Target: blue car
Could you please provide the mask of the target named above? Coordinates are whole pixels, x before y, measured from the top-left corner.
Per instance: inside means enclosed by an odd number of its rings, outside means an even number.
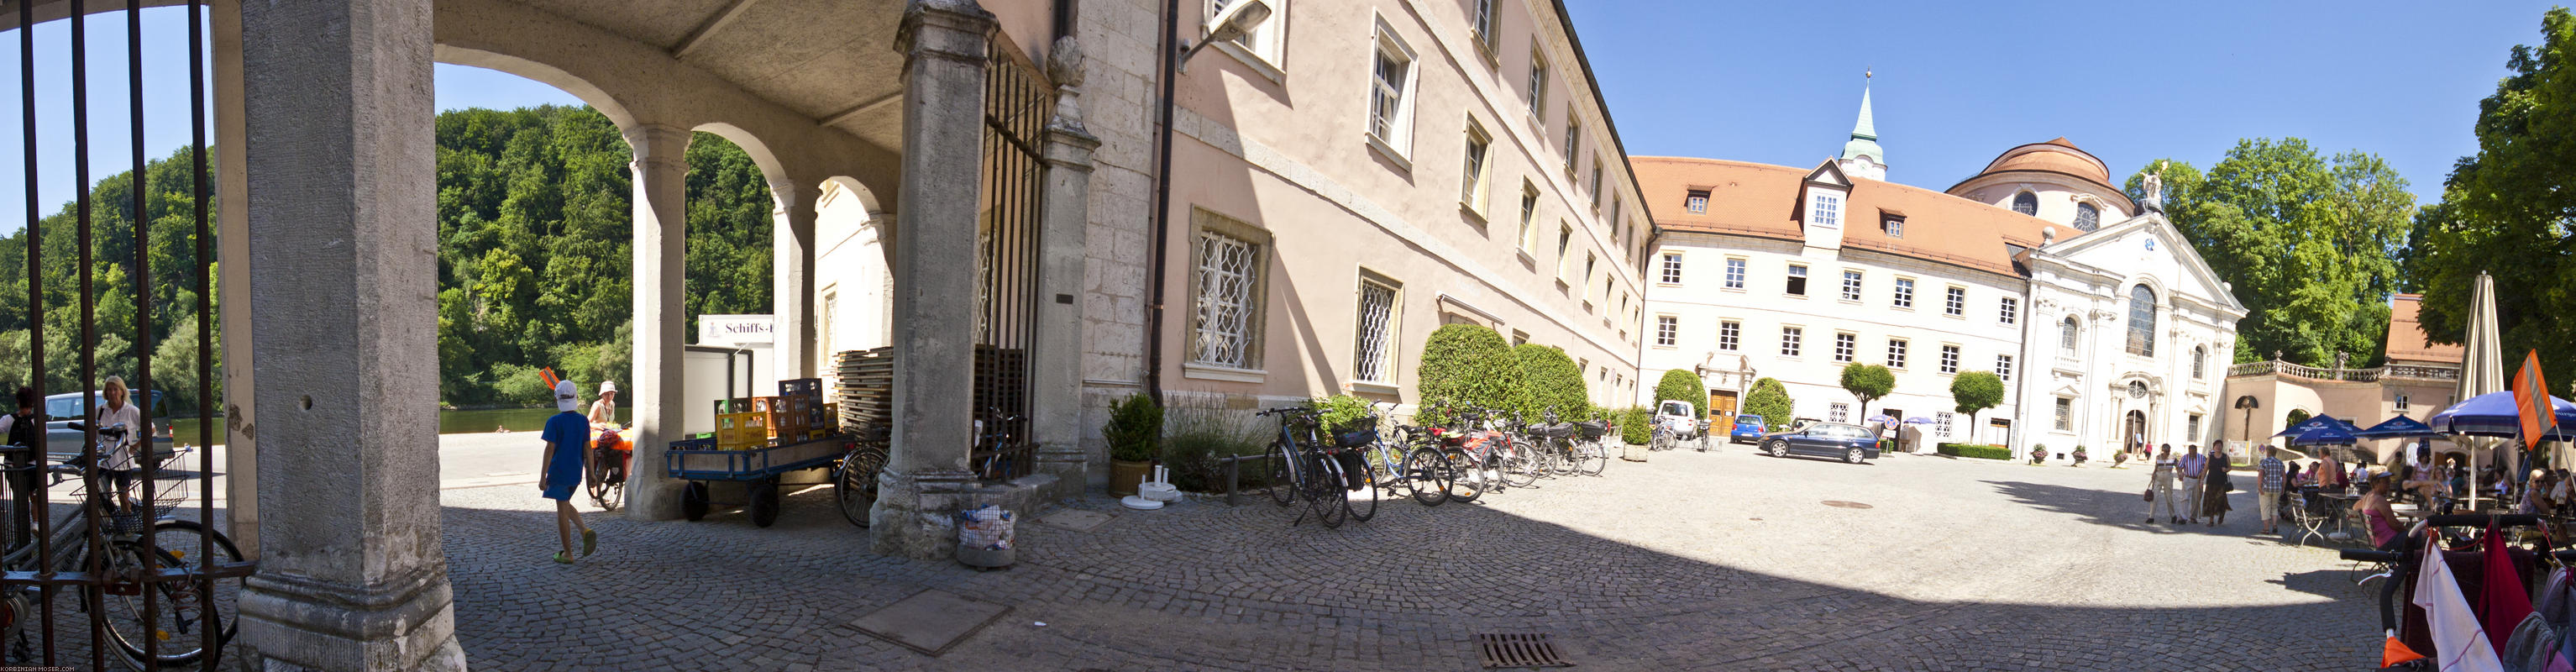
[[[1761,439],[1765,432],[1764,420],[1762,416],[1750,414],[1739,414],[1734,417],[1734,422],[1729,438],[1729,443],[1758,443]]]

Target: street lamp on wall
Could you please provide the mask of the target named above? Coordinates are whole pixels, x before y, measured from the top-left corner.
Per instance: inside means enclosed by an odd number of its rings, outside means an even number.
[[[1209,23],[1208,33],[1196,44],[1183,46],[1178,57],[1178,70],[1186,72],[1187,62],[1199,50],[1213,43],[1239,39],[1256,28],[1273,14],[1273,9],[1267,0],[1238,0],[1229,4],[1217,13]]]

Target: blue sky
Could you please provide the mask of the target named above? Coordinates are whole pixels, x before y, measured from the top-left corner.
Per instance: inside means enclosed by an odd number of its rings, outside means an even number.
[[[2508,0],[2462,3],[2193,3],[2188,6],[2049,2],[1975,3],[1747,3],[1698,0],[1574,0],[1568,4],[1630,154],[1687,155],[1809,167],[1838,151],[1854,121],[1864,69],[1872,70],[1876,124],[1896,182],[1938,189],[1957,183],[2012,146],[2064,136],[2108,162],[2117,181],[2154,158],[2174,156],[2206,169],[2240,138],[2302,136],[2328,154],[2357,148],[2386,158],[2424,200],[2435,199],[2453,161],[2476,150],[2471,128],[2478,100],[2492,92],[2510,46],[2537,42],[2539,18],[2551,3]],[[41,212],[51,214],[73,195],[67,21],[36,27]],[[92,179],[130,169],[124,14],[106,14],[89,25]],[[161,8],[144,11],[147,156],[161,157],[187,142],[184,9]],[[483,69],[439,65],[437,106],[503,108],[579,101],[541,83]],[[20,109],[5,105],[0,119],[0,231],[15,230],[25,210]],[[18,98],[18,30],[0,36],[0,98]]]
[[[2424,201],[2435,200],[2454,160],[2476,151],[2472,128],[2478,100],[2492,93],[2513,44],[2536,44],[2546,2],[2199,2],[2175,3],[1992,2],[1963,3],[1721,2],[1665,0],[1572,0],[1568,7],[1629,154],[1711,157],[1805,167],[1837,153],[1853,125],[1865,70],[1875,70],[1873,106],[1892,181],[1938,190],[1966,179],[2011,146],[2063,136],[2107,162],[2117,182],[2155,158],[2179,158],[2206,169],[2240,138],[2303,136],[2326,155],[2356,149],[2381,155]]]

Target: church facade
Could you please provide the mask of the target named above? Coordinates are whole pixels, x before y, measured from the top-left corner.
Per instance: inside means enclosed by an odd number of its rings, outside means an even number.
[[[2166,220],[2154,200],[2134,201],[2115,186],[2104,163],[2063,138],[2009,148],[1977,174],[1938,191],[1886,181],[1890,163],[1879,144],[1866,91],[1859,120],[1840,155],[1809,169],[1687,157],[1636,157],[1631,162],[1663,234],[1649,265],[1640,380],[1653,381],[1672,369],[1695,371],[1708,386],[1712,413],[1733,413],[1759,378],[1778,379],[1792,398],[1796,418],[1858,423],[1882,413],[1907,422],[1903,435],[1924,450],[1943,442],[2007,445],[2019,455],[2040,444],[2061,453],[2082,445],[2099,457],[2117,446],[2139,444],[2207,445],[2221,438],[2224,380],[2243,306]],[[1959,411],[1950,391],[1952,380],[1968,371],[1991,371],[2006,382],[2001,405],[1972,414]],[[1883,364],[1897,375],[1893,393],[1864,405],[1839,386],[1841,369],[1853,364]],[[1656,402],[1650,385],[1641,387],[1640,404]]]

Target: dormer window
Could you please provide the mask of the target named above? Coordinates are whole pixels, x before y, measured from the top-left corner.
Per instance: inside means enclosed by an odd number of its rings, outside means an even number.
[[[2025,215],[2036,216],[2038,200],[2035,194],[2026,190],[2016,195],[2011,206],[2015,212]]]
[[[1904,227],[1905,219],[1900,216],[1888,216],[1883,221],[1883,228],[1887,236],[1894,238],[1904,238]]]
[[[1706,212],[1707,203],[1710,192],[1706,190],[1690,190],[1686,196],[1685,208],[1689,213],[1702,214]]]
[[[1842,198],[1837,194],[1820,192],[1813,195],[1809,216],[1810,223],[1818,226],[1833,227],[1839,225],[1839,212]]]

